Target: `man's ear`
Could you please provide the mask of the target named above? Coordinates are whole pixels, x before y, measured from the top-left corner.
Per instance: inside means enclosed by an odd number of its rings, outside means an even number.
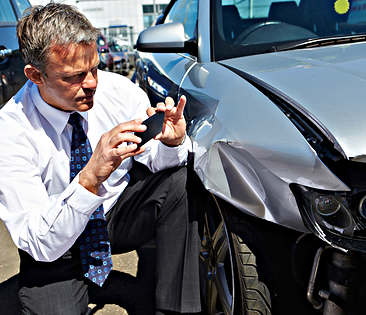
[[[37,85],[43,85],[44,81],[44,79],[40,70],[39,70],[35,67],[33,65],[27,64],[24,68],[24,73],[27,78]]]

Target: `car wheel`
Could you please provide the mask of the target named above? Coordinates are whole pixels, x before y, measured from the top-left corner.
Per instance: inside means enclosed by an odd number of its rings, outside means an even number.
[[[240,312],[237,314],[244,314],[249,315],[254,314],[271,315],[271,300],[269,291],[266,285],[262,282],[258,280],[258,275],[256,261],[256,257],[240,237],[232,233],[231,232],[232,242],[234,248],[236,268],[238,273],[237,278],[237,282],[240,289],[238,296],[236,305],[240,308]]]
[[[209,200],[207,209],[204,216],[202,242],[200,257],[201,290],[203,301],[206,311],[210,315],[230,315],[234,314],[239,315],[252,315],[256,314],[271,315],[271,310],[270,294],[265,284],[259,281],[257,272],[255,256],[241,238],[230,231],[216,202],[214,196]]]

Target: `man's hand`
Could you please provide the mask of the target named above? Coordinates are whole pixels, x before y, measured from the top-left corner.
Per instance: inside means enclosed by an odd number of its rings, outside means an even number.
[[[125,159],[129,157],[134,156],[143,152],[144,147],[137,149],[137,143],[141,142],[140,138],[133,134],[135,132],[142,132],[146,130],[146,126],[142,125],[142,120],[134,120],[129,122],[121,123],[108,132],[102,135],[90,159],[87,164],[80,173],[79,178],[79,183],[94,194],[98,194],[99,187],[121,163]]]
[[[186,122],[183,113],[186,102],[186,96],[181,96],[177,106],[174,106],[174,100],[170,97],[165,98],[165,103],[158,103],[156,108],[149,107],[146,113],[150,116],[153,115],[156,111],[161,111],[165,112],[164,121],[162,129],[162,132],[158,134],[154,139],[159,140],[163,143],[168,146],[176,146],[180,145],[183,141],[185,136],[186,126]]]

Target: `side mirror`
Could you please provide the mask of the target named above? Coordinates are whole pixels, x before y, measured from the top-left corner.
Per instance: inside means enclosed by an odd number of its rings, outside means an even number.
[[[196,55],[197,53],[197,44],[195,41],[187,39],[184,31],[184,27],[182,23],[169,23],[167,24],[162,24],[151,27],[141,32],[137,40],[136,46],[137,50],[144,52],[187,52]]]

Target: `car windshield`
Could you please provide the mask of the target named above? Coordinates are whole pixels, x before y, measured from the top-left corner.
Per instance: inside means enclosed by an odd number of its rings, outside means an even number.
[[[233,57],[270,52],[282,50],[330,44],[366,39],[362,35],[366,34],[366,0],[303,0],[289,1],[267,0],[212,0],[213,8],[212,22],[214,59],[219,60]]]

